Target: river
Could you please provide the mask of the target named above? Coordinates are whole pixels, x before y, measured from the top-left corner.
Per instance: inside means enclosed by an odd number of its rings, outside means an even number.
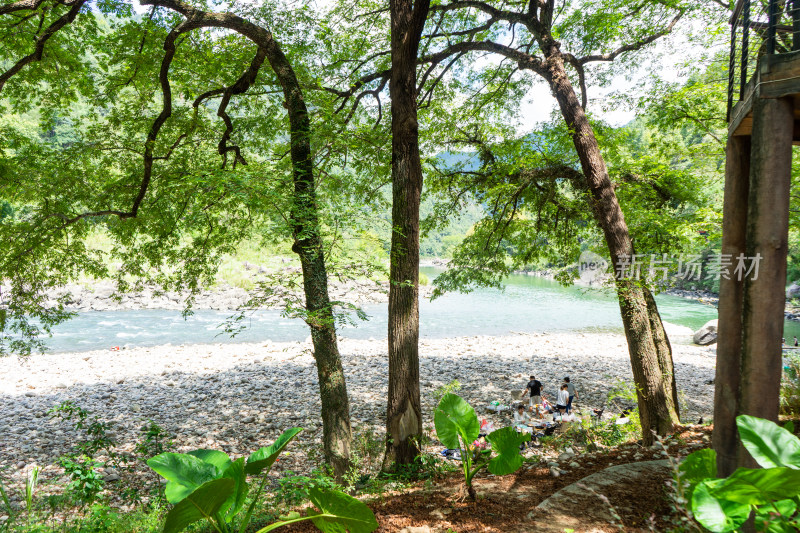
[[[600,331],[623,332],[616,298],[610,291],[577,287],[564,287],[556,282],[534,276],[514,275],[507,278],[504,290],[480,289],[468,294],[448,294],[432,302],[425,300],[420,301],[420,331],[422,338],[441,338],[476,335],[502,335],[515,332]],[[224,342],[301,341],[309,336],[308,328],[300,320],[283,317],[279,310],[257,311],[245,319],[246,328],[234,338],[221,333],[222,325],[231,312],[200,310],[185,320],[178,311],[154,310],[83,312],[71,320],[54,328],[54,334],[47,344],[53,352],[84,351],[108,348]],[[717,315],[715,307],[671,295],[658,295],[657,301],[663,320],[695,330]],[[363,307],[370,318],[355,325],[339,327],[339,335],[346,337],[363,339],[387,337],[386,304],[374,304]],[[785,329],[787,340],[800,333],[800,324],[786,321]],[[420,269],[432,280],[441,270],[430,267]]]

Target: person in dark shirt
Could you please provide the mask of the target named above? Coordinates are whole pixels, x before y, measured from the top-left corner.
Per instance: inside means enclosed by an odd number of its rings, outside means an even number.
[[[531,374],[530,379],[525,388],[522,392],[522,398],[527,392],[530,396],[530,406],[532,407],[537,404],[542,404],[542,396],[541,392],[542,384]]]

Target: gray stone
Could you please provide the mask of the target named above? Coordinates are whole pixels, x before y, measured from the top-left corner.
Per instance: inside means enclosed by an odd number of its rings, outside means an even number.
[[[611,487],[632,484],[645,480],[657,484],[671,476],[671,468],[668,460],[660,460],[625,464],[610,467],[582,479],[561,489],[539,504],[535,509],[533,514],[534,518],[527,530],[539,533],[562,533],[566,529],[573,529],[583,531],[593,531],[598,527],[605,527],[614,520],[607,506],[603,505],[596,494],[606,494]],[[632,501],[625,504],[635,507],[636,502]]]
[[[800,284],[793,282],[786,290],[786,298],[791,299],[800,297]]]
[[[704,346],[713,344],[717,342],[717,330],[718,320],[714,319],[707,323],[693,334],[693,343]]]

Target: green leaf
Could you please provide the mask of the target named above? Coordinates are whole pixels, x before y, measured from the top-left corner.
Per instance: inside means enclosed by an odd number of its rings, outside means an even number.
[[[716,452],[712,449],[702,449],[694,452],[687,456],[678,467],[682,480],[688,483],[687,491],[685,496],[689,501],[697,484],[706,479],[714,479],[717,477],[716,458]]]
[[[779,468],[759,469],[739,468],[712,491],[712,496],[750,505],[762,505],[775,501],[793,497],[800,494],[800,471],[784,467]]]
[[[261,448],[248,457],[245,472],[248,474],[258,474],[265,469],[269,470],[285,447],[302,431],[302,428],[296,427],[285,430],[271,446]]]
[[[451,449],[460,448],[459,434],[464,441],[465,445],[469,445],[478,437],[480,430],[480,425],[474,410],[467,402],[457,395],[449,393],[443,396],[434,414],[434,420],[437,436],[444,446]]]
[[[785,518],[792,517],[797,510],[797,504],[794,500],[786,499],[774,503],[775,507],[771,504],[758,507],[755,512],[755,525],[758,531],[763,531],[769,533],[795,533],[797,529],[796,525],[792,525],[786,521],[782,521],[777,514]]]
[[[165,495],[169,503],[178,503],[200,486],[206,482],[219,477],[220,473],[217,467],[192,455],[167,452],[154,457],[147,461],[149,467],[168,480],[165,490]]]
[[[759,465],[764,468],[785,467],[796,469],[800,469],[800,440],[787,430],[770,421],[746,415],[740,415],[736,419],[740,437],[745,447]]]
[[[696,487],[693,493],[691,503],[692,512],[696,520],[706,528],[715,533],[723,533],[733,531],[743,524],[749,518],[751,506],[727,500],[715,498],[710,492],[725,480],[719,479],[700,482]]]
[[[370,533],[379,527],[372,511],[361,501],[344,493],[316,488],[309,488],[310,501],[321,511],[308,510],[308,514],[316,527],[325,533]]]
[[[496,455],[488,462],[488,469],[492,474],[499,475],[506,475],[514,472],[522,466],[523,460],[519,447],[522,443],[530,440],[530,434],[518,432],[512,427],[504,427],[493,432],[486,437]]]
[[[186,453],[198,458],[205,462],[216,466],[220,472],[224,471],[232,462],[229,456],[223,452],[218,450],[204,449],[198,449]]]
[[[222,474],[223,478],[232,479],[235,483],[233,492],[226,502],[222,509],[226,514],[225,519],[229,524],[235,516],[239,513],[245,502],[248,491],[248,485],[246,481],[245,466],[245,458],[240,458],[231,463]]]
[[[166,517],[163,533],[176,533],[182,531],[189,525],[204,518],[210,520],[222,507],[233,492],[235,484],[231,478],[220,478],[205,483],[172,508]]]

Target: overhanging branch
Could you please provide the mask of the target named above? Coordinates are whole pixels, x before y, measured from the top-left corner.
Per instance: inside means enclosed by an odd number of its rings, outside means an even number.
[[[43,33],[37,37],[34,51],[19,60],[11,67],[0,75],[0,92],[8,80],[23,69],[27,65],[41,60],[46,42],[61,29],[72,22],[80,11],[86,0],[63,1],[64,6],[71,6],[69,11],[51,23]],[[42,2],[38,0],[29,0],[7,5],[0,8],[0,15],[24,9],[36,9]],[[23,4],[25,7],[15,7]]]
[[[578,59],[580,66],[590,62],[608,62],[612,61],[625,52],[634,51],[638,50],[660,38],[671,33],[676,24],[683,16],[685,12],[681,10],[664,29],[648,36],[633,43],[626,44],[617,48],[613,51],[605,54],[595,54],[584,56]]]

